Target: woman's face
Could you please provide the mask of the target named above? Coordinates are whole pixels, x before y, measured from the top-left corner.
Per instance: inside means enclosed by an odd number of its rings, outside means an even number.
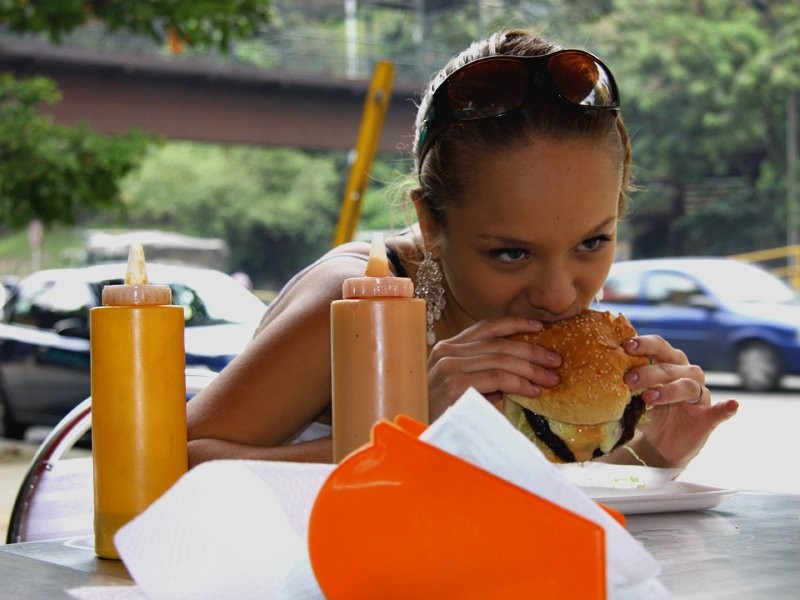
[[[504,152],[485,156],[466,186],[467,192],[459,205],[448,209],[446,230],[439,236],[442,268],[447,282],[449,308],[460,312],[451,316],[466,323],[492,317],[513,315],[549,321],[569,317],[588,307],[602,286],[615,255],[619,196],[621,187],[622,169],[603,140],[541,140]]]

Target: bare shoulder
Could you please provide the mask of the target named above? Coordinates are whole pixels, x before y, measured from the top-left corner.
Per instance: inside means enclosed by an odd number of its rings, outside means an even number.
[[[354,242],[331,250],[291,279],[270,307],[267,316],[267,321],[290,306],[296,306],[300,302],[305,309],[311,305],[328,306],[332,301],[342,297],[342,282],[348,278],[363,275],[369,254],[369,248],[367,244]]]
[[[330,404],[330,303],[342,296],[342,282],[347,278],[363,274],[368,256],[368,249],[355,246],[333,250],[298,274],[271,304],[253,339],[244,351],[231,362],[207,389],[193,399],[188,415],[189,430],[193,439],[217,438],[240,444],[259,446],[273,446],[281,444],[293,434],[317,418]]]
[[[295,319],[321,312],[328,313],[330,302],[342,298],[342,284],[346,278],[363,276],[369,256],[369,244],[365,242],[350,242],[332,249],[295,276],[285,287],[271,306],[260,329],[279,318],[289,314]],[[405,257],[414,252],[414,243],[410,236],[400,236],[387,241],[400,253],[408,270],[409,266]]]

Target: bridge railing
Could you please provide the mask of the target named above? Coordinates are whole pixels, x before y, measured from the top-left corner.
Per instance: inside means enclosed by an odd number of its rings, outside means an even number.
[[[758,263],[785,280],[796,289],[800,291],[800,244],[797,244],[754,251],[730,256],[732,258],[749,262]]]

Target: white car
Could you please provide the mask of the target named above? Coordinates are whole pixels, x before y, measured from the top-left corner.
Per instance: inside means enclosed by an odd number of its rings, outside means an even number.
[[[29,425],[54,426],[67,412],[90,394],[89,311],[100,304],[101,292],[105,285],[123,283],[127,263],[109,263],[84,267],[44,270],[32,274],[10,288],[0,325],[0,433],[10,437],[21,437]],[[184,307],[186,367],[221,371],[249,342],[266,309],[266,305],[240,283],[222,272],[207,268],[147,263],[147,273],[150,283],[169,285],[172,290],[172,303]]]

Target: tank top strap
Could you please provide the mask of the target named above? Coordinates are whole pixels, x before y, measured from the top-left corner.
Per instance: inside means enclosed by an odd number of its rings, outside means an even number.
[[[393,267],[395,272],[396,276],[405,278],[408,277],[407,272],[404,267],[397,252],[392,248],[388,245],[386,245],[386,250],[387,258]]]

